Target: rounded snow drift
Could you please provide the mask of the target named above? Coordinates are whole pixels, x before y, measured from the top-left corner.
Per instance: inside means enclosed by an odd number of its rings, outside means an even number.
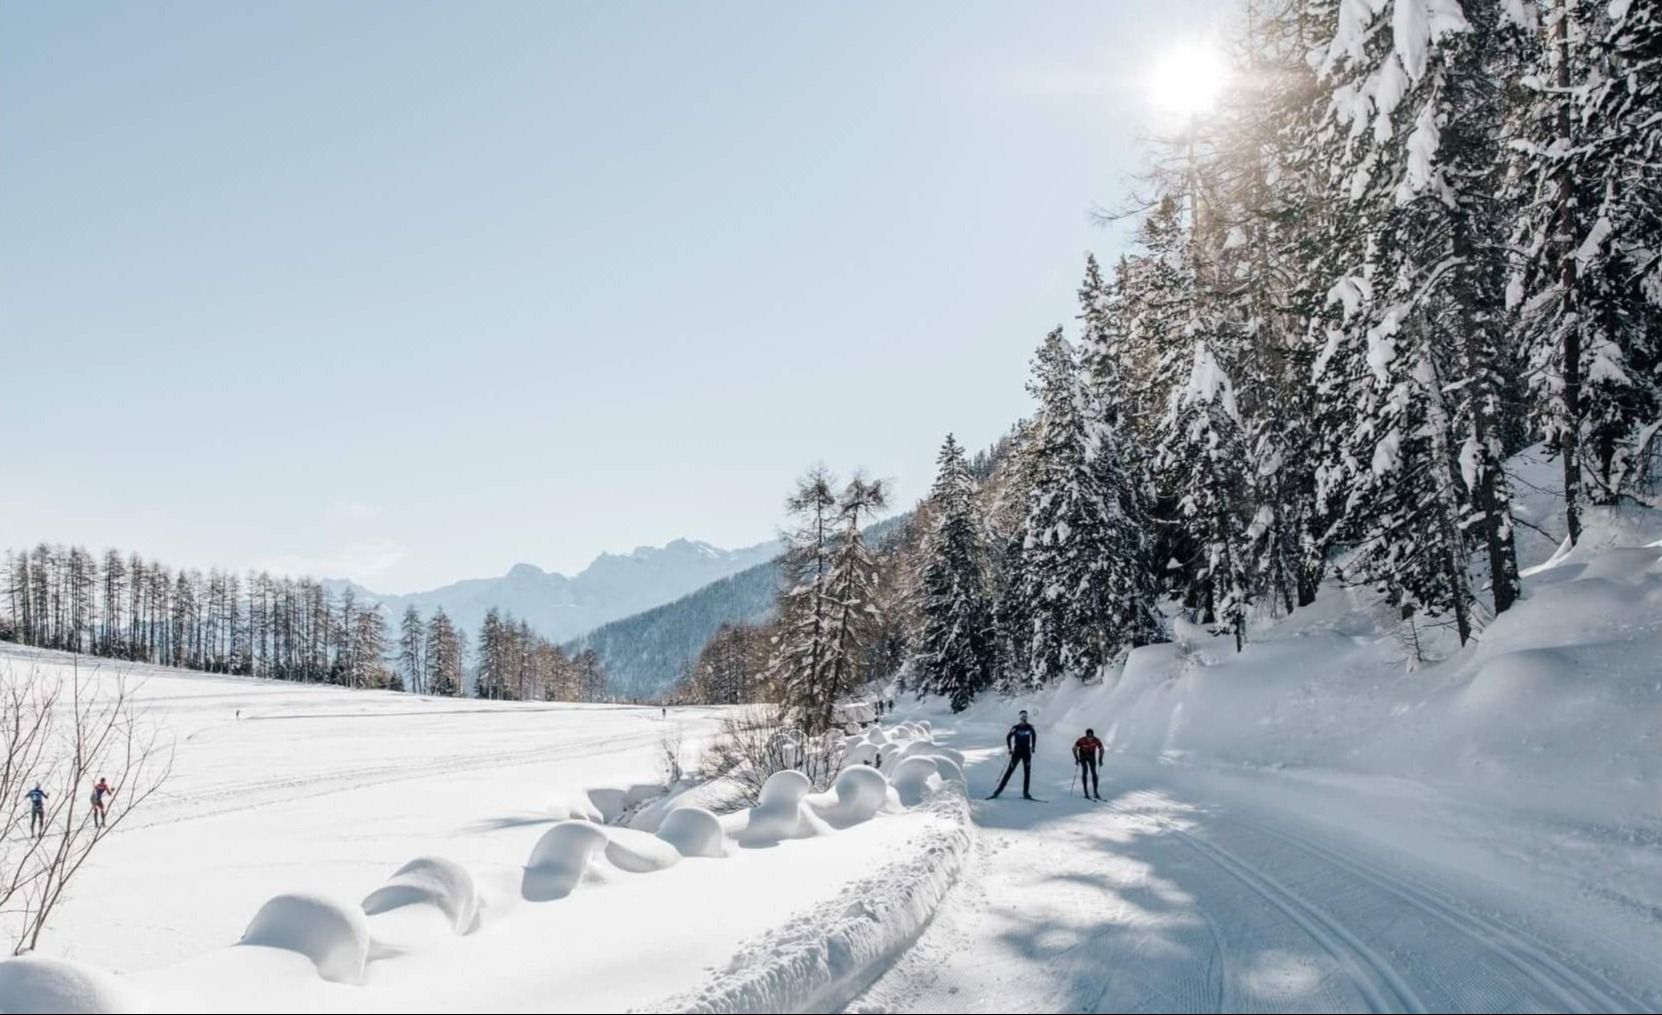
[[[111,973],[64,959],[28,956],[0,960],[0,1012],[70,1013],[139,1013],[151,1011],[150,1007],[137,988]]]
[[[444,912],[456,934],[466,934],[472,929],[477,913],[477,892],[473,878],[465,867],[447,858],[432,856],[425,856],[414,859],[399,869],[386,883],[363,900],[362,907],[367,914],[373,915],[410,905],[430,905]]]
[[[366,915],[361,908],[342,904],[327,897],[305,893],[292,893],[277,896],[267,901],[256,914],[243,935],[241,944],[266,946],[295,952],[311,958],[322,979],[355,985],[362,981],[370,940]]]
[[[626,828],[610,828],[604,854],[607,861],[619,869],[631,873],[649,873],[673,866],[682,859],[682,855],[674,846],[649,832]]]
[[[807,808],[804,799],[813,787],[810,780],[799,771],[785,770],[772,774],[762,787],[757,805],[749,810],[746,827],[736,836],[742,845],[758,845],[819,834],[826,828]]]
[[[708,809],[688,806],[671,811],[664,818],[657,832],[658,837],[674,846],[682,856],[723,857],[726,851],[724,833],[718,817]]]
[[[926,756],[913,756],[901,760],[894,769],[891,780],[902,804],[909,807],[917,805],[927,798],[932,788],[931,780],[939,780],[939,769],[934,758]]]
[[[812,782],[802,773],[795,770],[785,770],[772,774],[764,784],[759,794],[759,804],[762,809],[798,803],[812,790]]]
[[[523,893],[530,901],[546,901],[565,897],[578,885],[594,853],[608,842],[606,832],[599,826],[584,820],[567,820],[555,824],[538,840],[526,865],[523,883]]]
[[[932,756],[940,777],[944,782],[957,784],[962,787],[967,784],[961,763],[952,757],[943,753]]]
[[[830,788],[836,799],[830,805],[819,808],[822,816],[840,825],[853,824],[870,819],[888,802],[889,781],[878,769],[862,766],[844,768]]]

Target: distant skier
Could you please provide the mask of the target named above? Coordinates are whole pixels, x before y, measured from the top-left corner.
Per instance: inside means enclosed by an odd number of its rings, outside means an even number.
[[[997,787],[988,799],[997,799],[1005,788],[1019,763],[1023,766],[1023,799],[1032,800],[1030,792],[1031,766],[1037,743],[1037,731],[1028,721],[1028,713],[1023,709],[1019,714],[1018,722],[1007,732],[1006,740],[1009,753],[1009,763]]]
[[[106,819],[106,797],[113,796],[115,789],[108,784],[107,780],[101,776],[91,793],[91,804],[95,826],[101,829],[105,827]]]
[[[1087,798],[1093,797],[1101,801],[1099,786],[1098,769],[1104,757],[1104,745],[1094,734],[1094,730],[1088,728],[1083,736],[1076,740],[1073,749],[1075,762],[1082,770],[1080,776],[1081,786]]]
[[[36,784],[26,795],[31,805],[31,834],[38,838],[44,834],[45,818],[44,803],[49,795]]]

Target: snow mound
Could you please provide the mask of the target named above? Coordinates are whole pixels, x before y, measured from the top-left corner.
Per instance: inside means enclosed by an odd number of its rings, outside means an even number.
[[[589,802],[600,817],[594,820],[609,824],[619,819],[627,810],[664,793],[665,788],[659,784],[637,783],[624,788],[610,787],[591,787],[585,794]],[[571,817],[582,816],[573,813]]]
[[[648,873],[665,869],[674,865],[682,859],[682,853],[672,844],[650,833],[626,828],[610,828],[604,855],[609,863],[621,870],[633,873]]]
[[[943,751],[931,757],[941,779],[944,783],[955,783],[961,788],[967,788],[967,780],[963,769],[962,756],[958,751],[950,752],[954,757]]]
[[[901,760],[893,771],[891,781],[902,804],[908,807],[916,806],[926,800],[941,783],[940,771],[934,757],[914,755]]]
[[[345,905],[331,898],[307,893],[291,893],[277,896],[267,901],[254,916],[243,936],[240,944],[262,946],[295,952],[310,958],[322,979],[356,985],[362,982],[370,941],[370,933],[365,913],[359,907]]]
[[[762,787],[757,805],[749,810],[747,823],[736,835],[742,845],[768,844],[787,839],[808,837],[826,831],[825,827],[806,806],[805,798],[813,786],[806,776],[796,770],[785,770],[772,774]]]
[[[522,891],[525,898],[531,901],[548,901],[565,897],[571,893],[582,879],[595,852],[608,844],[607,834],[600,826],[586,820],[575,819],[559,822],[545,832],[534,846],[524,872]]]
[[[151,1011],[151,1007],[136,988],[113,974],[63,959],[26,956],[0,960],[0,1011],[20,1013],[139,1013]]]
[[[598,824],[604,823],[606,816],[587,790],[563,791],[550,801],[548,811],[555,820],[583,820]]]
[[[844,769],[835,780],[830,791],[811,803],[821,817],[839,827],[846,827],[872,818],[887,804],[889,797],[889,780],[878,770],[862,765]]]
[[[362,907],[367,914],[374,915],[410,905],[432,906],[443,912],[456,934],[466,934],[474,927],[478,910],[478,896],[473,878],[466,868],[452,860],[434,856],[424,856],[411,861],[399,869],[382,887],[375,890],[363,900]]]
[[[683,807],[669,812],[660,822],[656,835],[676,849],[682,856],[721,857],[726,855],[725,836],[719,818],[709,810],[698,807]]]

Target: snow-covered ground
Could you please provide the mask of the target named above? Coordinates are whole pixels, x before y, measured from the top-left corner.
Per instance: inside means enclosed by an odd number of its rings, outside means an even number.
[[[103,844],[49,925],[39,956],[72,960],[71,967],[0,963],[0,1009],[9,1010],[36,987],[57,998],[80,982],[84,1000],[158,1011],[577,1011],[715,1007],[853,989],[842,981],[886,959],[919,929],[946,888],[967,840],[962,791],[944,783],[932,760],[914,786],[861,769],[829,794],[803,797],[787,785],[764,807],[721,817],[683,812],[662,834],[563,818],[606,819],[662,783],[664,734],[678,730],[689,766],[724,714],[717,710],[478,702],[222,678],[144,666],[123,668],[146,714],[176,739],[177,760],[165,790]],[[76,664],[66,656],[0,645],[0,669],[61,674]],[[930,758],[927,733],[909,729],[913,752]]]
[[[1205,636],[1139,650],[1102,685],[1067,684],[1022,701],[984,700],[956,717],[932,702],[910,708],[853,749],[883,766],[847,770],[832,793],[812,794],[785,772],[756,809],[715,816],[716,787],[692,785],[602,826],[661,782],[664,734],[680,734],[689,764],[723,717],[719,710],[485,703],[217,678],[141,666],[133,672],[149,715],[177,737],[178,765],[165,794],[105,843],[51,924],[39,960],[0,963],[0,1008],[38,988],[132,1010],[469,1011],[1654,1011],[1662,1006],[1662,524],[1654,515],[1592,512],[1582,546],[1564,553],[1531,528],[1525,599],[1461,649],[1441,629],[1420,629],[1424,661],[1412,666],[1401,627],[1364,592],[1331,588],[1315,606],[1257,628],[1245,652]],[[984,800],[1004,762],[1003,736],[1019,707],[1041,728],[1034,801]],[[1086,802],[1070,784],[1069,744],[1089,725],[1108,743],[1101,802]],[[68,658],[0,646],[0,666],[63,669]],[[1550,529],[1550,508],[1525,517]]]
[[[980,702],[957,718],[926,708],[942,740],[965,750],[972,798],[988,793],[1003,766],[1003,733],[1023,706],[1042,730],[1033,804],[1006,796],[972,804],[979,833],[960,882],[917,945],[847,1007],[849,1011],[1653,1011],[1662,1008],[1662,545],[1654,518],[1597,517],[1581,547],[1531,571],[1524,601],[1459,652],[1431,631],[1436,662],[1410,669],[1402,638],[1364,596],[1335,589],[1313,608],[1261,630],[1240,656],[1226,639],[1137,650],[1122,673],[1100,686],[1071,685],[1018,702]],[[1083,801],[1070,785],[1072,741],[1090,726],[1108,743],[1101,803]]]

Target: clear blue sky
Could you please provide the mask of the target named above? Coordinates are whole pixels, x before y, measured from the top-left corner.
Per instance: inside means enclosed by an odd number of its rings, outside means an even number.
[[[981,447],[1027,410],[1025,362],[1044,331],[1071,316],[1084,251],[1113,256],[1123,237],[1092,224],[1089,209],[1118,202],[1143,158],[1137,139],[1155,120],[1142,81],[1159,52],[1212,28],[1220,0],[1104,3],[3,3],[0,13],[0,546],[52,540],[136,550],[178,564],[264,565],[354,578],[388,592],[501,572],[517,560],[573,572],[598,553],[687,536],[730,546],[758,542],[774,532],[791,479],[815,459],[892,478],[903,505],[926,492],[943,432]]]

